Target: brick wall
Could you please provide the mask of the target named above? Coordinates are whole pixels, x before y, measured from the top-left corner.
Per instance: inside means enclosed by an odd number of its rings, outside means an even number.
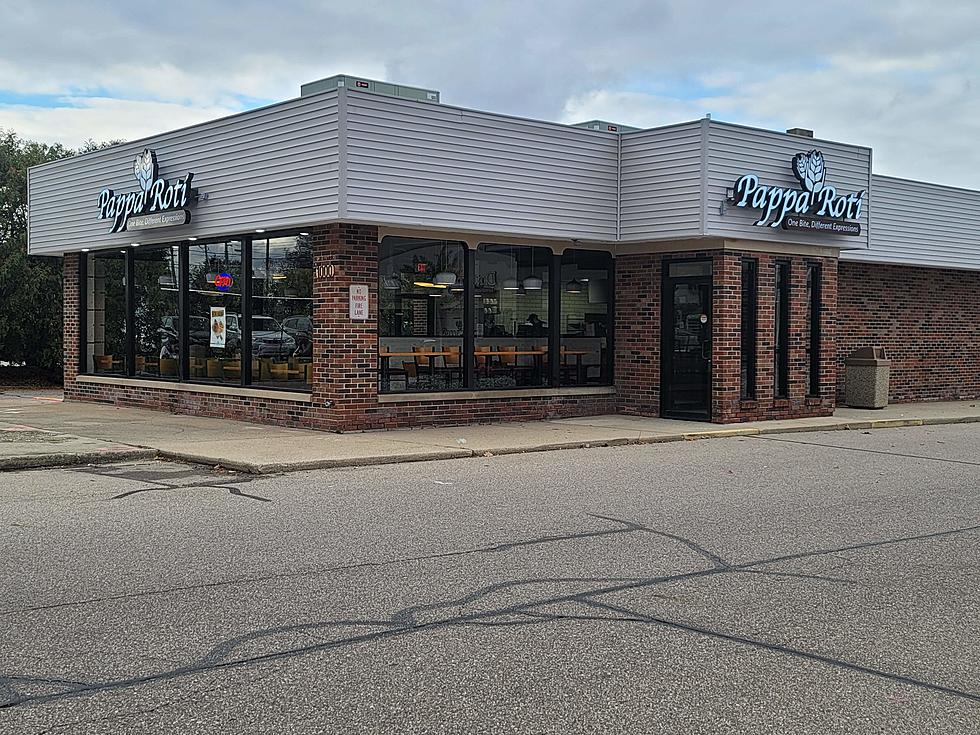
[[[492,398],[469,400],[412,401],[405,403],[379,403],[377,399],[377,299],[378,233],[376,227],[341,223],[311,230],[314,265],[314,364],[312,402],[209,394],[145,386],[118,386],[75,382],[78,360],[78,255],[65,256],[65,394],[68,399],[97,401],[122,406],[141,407],[177,413],[234,419],[289,426],[340,431],[465,424],[479,422],[527,420],[612,413],[615,409],[615,396],[531,396],[516,398]],[[369,320],[352,323],[348,313],[349,285],[362,283],[370,287]]]
[[[663,256],[656,254],[620,256],[616,258],[615,279],[615,360],[614,371],[618,400],[618,410],[624,413],[648,416],[660,416],[661,289]]]
[[[856,349],[865,346],[884,346],[891,363],[890,400],[898,402],[910,401],[972,399],[980,395],[980,272],[845,262],[840,263],[839,310],[839,393],[842,400],[844,389],[844,359]]]
[[[616,258],[616,381],[619,412],[649,416],[660,416],[661,293],[664,263],[672,258],[706,257],[712,260],[713,275],[712,332],[712,421],[723,423],[832,414],[835,402],[836,360],[834,337],[836,327],[837,259],[811,259],[755,253],[745,253],[759,262],[756,398],[743,401],[741,395],[741,253],[725,251],[630,255]],[[775,313],[774,265],[780,259],[791,263],[789,393],[786,398],[775,399],[774,343]],[[808,382],[808,320],[806,276],[806,262],[822,263],[821,362],[820,396],[807,397]]]
[[[79,268],[80,254],[73,253],[64,255],[63,274],[63,346],[64,364],[63,375],[65,391],[69,390],[74,384],[74,380],[78,373],[79,360],[80,328],[80,272]]]
[[[808,258],[757,253],[722,252],[713,254],[714,282],[713,323],[712,408],[713,421],[721,423],[831,415],[835,405],[836,383],[836,352],[835,348],[837,281],[837,260],[833,258]],[[754,400],[743,400],[741,396],[741,263],[744,256],[758,261],[758,295],[756,359],[756,392]],[[781,261],[790,263],[790,299],[788,395],[783,399],[775,396],[775,265]],[[807,292],[807,263],[821,264],[821,330],[819,395],[808,396],[809,378],[809,310]]]

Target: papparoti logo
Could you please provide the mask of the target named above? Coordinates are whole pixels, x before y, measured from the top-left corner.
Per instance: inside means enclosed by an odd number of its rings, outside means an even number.
[[[842,220],[855,220],[860,218],[866,190],[839,196],[835,187],[826,183],[827,166],[823,153],[817,150],[811,150],[805,153],[798,153],[793,157],[791,166],[794,177],[800,182],[800,189],[763,185],[757,174],[745,174],[737,179],[733,188],[728,191],[728,199],[736,207],[763,209],[763,215],[753,224],[760,226],[779,227],[789,215],[812,215]]]
[[[215,278],[215,286],[218,291],[227,291],[233,286],[233,278],[229,273],[221,272]]]
[[[100,219],[113,219],[113,224],[110,233],[125,231],[128,218],[133,215],[184,208],[196,199],[197,193],[191,186],[194,173],[188,173],[182,178],[171,182],[159,177],[156,152],[148,148],[136,155],[133,167],[134,175],[140,187],[139,191],[116,195],[111,188],[103,189],[99,196]]]

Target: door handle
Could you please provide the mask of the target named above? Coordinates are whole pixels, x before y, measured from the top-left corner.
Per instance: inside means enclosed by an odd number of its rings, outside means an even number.
[[[703,341],[701,345],[701,355],[704,360],[710,361],[711,357],[711,345],[710,341]]]

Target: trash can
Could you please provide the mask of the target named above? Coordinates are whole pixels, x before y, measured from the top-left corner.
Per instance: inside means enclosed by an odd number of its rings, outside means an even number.
[[[845,359],[845,404],[850,407],[865,408],[884,408],[888,403],[890,364],[882,347],[865,347],[857,350]]]

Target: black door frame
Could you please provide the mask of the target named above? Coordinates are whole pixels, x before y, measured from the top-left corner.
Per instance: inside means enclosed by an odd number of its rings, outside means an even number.
[[[713,298],[714,294],[713,281],[713,262],[711,258],[688,258],[663,260],[661,284],[661,357],[660,364],[661,390],[660,415],[665,418],[710,421],[712,417],[713,370]],[[708,286],[708,298],[705,311],[708,317],[708,331],[710,351],[707,361],[707,376],[704,412],[671,410],[672,386],[674,335],[673,319],[674,301],[673,285],[676,283],[703,284]],[[709,275],[682,276],[670,276],[670,264],[705,262],[712,266]]]

